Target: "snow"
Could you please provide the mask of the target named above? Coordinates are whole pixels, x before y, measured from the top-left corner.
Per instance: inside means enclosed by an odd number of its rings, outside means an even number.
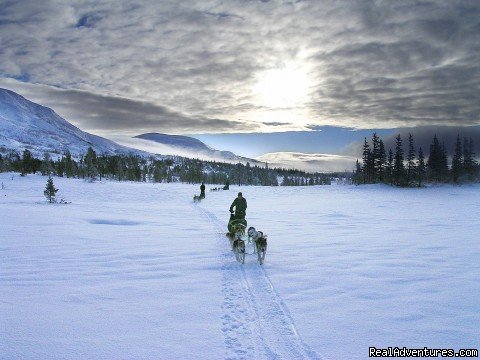
[[[368,359],[368,346],[385,347],[478,348],[480,335],[480,247],[479,240],[480,186],[444,186],[421,189],[400,189],[377,185],[356,187],[339,185],[308,187],[231,187],[230,191],[208,192],[200,205],[192,202],[192,195],[199,192],[198,185],[129,183],[108,181],[91,183],[75,179],[53,178],[59,195],[72,204],[46,204],[43,194],[46,177],[2,173],[0,179],[5,188],[0,193],[0,330],[1,358],[12,359],[98,359],[140,358],[147,359],[317,359]],[[229,207],[238,190],[248,199],[247,221],[268,235],[269,245],[264,266],[259,266],[254,255],[248,255],[244,265],[235,262],[225,235]]]

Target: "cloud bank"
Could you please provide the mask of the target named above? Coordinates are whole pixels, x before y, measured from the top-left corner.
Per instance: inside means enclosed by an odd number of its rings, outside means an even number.
[[[256,160],[269,163],[269,166],[274,167],[291,168],[303,170],[309,172],[334,172],[353,171],[356,159],[352,157],[339,155],[291,152],[276,152],[274,153],[268,153],[256,158]]]

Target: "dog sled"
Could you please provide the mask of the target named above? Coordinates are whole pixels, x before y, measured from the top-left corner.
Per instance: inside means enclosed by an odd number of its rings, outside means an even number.
[[[193,198],[193,202],[196,203],[200,202],[201,200],[205,198],[205,196],[199,195],[194,195]]]
[[[266,235],[252,227],[249,228],[247,233],[247,221],[241,217],[237,217],[233,214],[231,214],[228,224],[228,231],[226,235],[230,242],[234,254],[237,261],[244,264],[246,254],[257,254],[258,262],[262,265],[266,254],[267,244]]]

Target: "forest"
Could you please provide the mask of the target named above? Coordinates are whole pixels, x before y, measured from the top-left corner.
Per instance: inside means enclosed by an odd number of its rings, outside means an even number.
[[[479,181],[480,167],[475,158],[473,139],[469,138],[462,139],[457,135],[453,153],[449,155],[444,143],[439,140],[435,134],[429,148],[428,159],[425,159],[425,153],[421,147],[416,152],[413,135],[409,134],[407,141],[407,150],[405,154],[402,137],[399,133],[395,139],[395,150],[390,149],[387,154],[383,140],[374,132],[370,144],[365,137],[362,152],[362,163],[357,160],[353,178],[354,184],[362,184],[383,183],[403,187],[420,187],[428,183],[452,183],[457,184]]]
[[[157,156],[143,157],[135,154],[121,155],[99,155],[90,147],[85,154],[77,157],[72,156],[68,151],[54,159],[49,153],[45,153],[43,159],[35,158],[30,150],[25,149],[21,155],[15,151],[9,151],[0,156],[0,172],[13,171],[18,172],[22,175],[40,173],[44,175],[53,175],[61,177],[86,179],[90,181],[108,179],[122,181],[155,182],[155,183],[170,182],[198,183],[203,182],[211,184],[225,184],[228,180],[231,184],[242,185],[285,186],[328,185],[335,174],[309,173],[298,170],[278,168],[269,168],[268,164],[261,166],[240,163],[234,164],[173,156]]]

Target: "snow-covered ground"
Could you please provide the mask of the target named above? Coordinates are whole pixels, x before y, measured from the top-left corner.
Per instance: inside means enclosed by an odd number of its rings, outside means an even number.
[[[79,180],[53,178],[60,196],[72,204],[46,204],[43,192],[47,178],[31,175],[23,178],[16,174],[0,174],[4,188],[0,193],[0,358],[5,359],[313,359],[368,359],[368,346],[385,347],[478,348],[480,336],[480,186],[448,186],[423,189],[398,189],[381,186],[335,186],[291,188],[273,187],[232,187],[230,191],[208,192],[205,200],[199,205],[192,203],[192,195],[198,192],[198,185],[103,182],[90,183]],[[240,188],[248,201],[247,217],[249,223],[268,234],[269,246],[265,264],[261,268],[250,254],[243,265],[236,263],[225,236],[228,207]]]

